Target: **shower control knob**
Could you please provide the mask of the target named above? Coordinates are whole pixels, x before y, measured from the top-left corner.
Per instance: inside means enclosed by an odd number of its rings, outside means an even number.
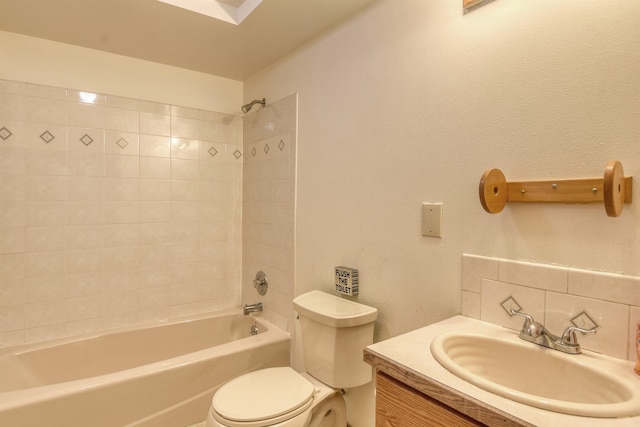
[[[258,271],[260,272],[257,272],[254,280],[253,281],[254,286],[259,294],[261,295],[265,295],[267,291],[268,287],[268,280],[266,274],[262,271]]]

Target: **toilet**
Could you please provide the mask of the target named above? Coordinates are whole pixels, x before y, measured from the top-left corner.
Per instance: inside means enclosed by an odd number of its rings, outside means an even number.
[[[372,368],[362,361],[364,347],[373,343],[373,327],[378,311],[374,308],[319,291],[311,291],[295,298],[292,305],[299,314],[305,372],[299,373],[289,367],[266,368],[248,373],[234,379],[222,386],[214,395],[206,423],[206,427],[346,427],[346,405],[340,390],[365,385],[372,380]]]

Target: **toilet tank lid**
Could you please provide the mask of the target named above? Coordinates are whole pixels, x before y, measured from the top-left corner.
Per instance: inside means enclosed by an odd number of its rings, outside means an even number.
[[[293,301],[294,307],[299,314],[318,322],[333,327],[350,327],[357,326],[373,322],[377,317],[377,309],[363,304],[358,303],[320,291],[315,290],[296,297]]]

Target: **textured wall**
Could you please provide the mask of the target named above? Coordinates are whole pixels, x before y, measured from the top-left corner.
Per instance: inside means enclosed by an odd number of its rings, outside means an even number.
[[[487,168],[500,167],[510,180],[601,176],[608,159],[621,159],[627,175],[639,176],[640,160],[638,101],[640,97],[639,2],[621,0],[580,2],[568,0],[497,0],[463,17],[460,1],[381,0],[336,29],[245,81],[245,100],[264,96],[275,99],[296,92],[299,100],[299,118],[296,238],[296,295],[311,289],[332,290],[332,267],[343,264],[360,268],[360,300],[378,307],[377,340],[420,327],[460,311],[461,253],[539,262],[640,275],[640,204],[626,205],[621,218],[607,218],[603,206],[535,205],[509,206],[499,215],[485,214],[478,200],[478,181]],[[444,202],[443,239],[424,238],[420,232],[420,204],[426,201]],[[352,391],[353,413],[370,414],[371,393]],[[351,419],[354,427],[372,426],[371,419]]]

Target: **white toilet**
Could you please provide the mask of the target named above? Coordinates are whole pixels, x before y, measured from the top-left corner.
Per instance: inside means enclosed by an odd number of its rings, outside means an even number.
[[[206,423],[206,427],[346,427],[346,406],[340,390],[366,384],[372,380],[372,368],[362,361],[364,347],[372,343],[374,322],[377,316],[377,309],[318,291],[313,291],[294,298],[293,304],[299,315],[306,373],[299,373],[289,367],[261,369],[238,377],[225,384],[215,393]]]

